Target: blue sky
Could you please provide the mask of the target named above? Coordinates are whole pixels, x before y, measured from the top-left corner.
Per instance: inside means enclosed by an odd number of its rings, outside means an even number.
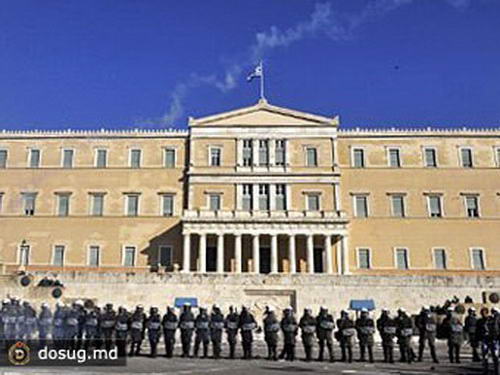
[[[273,104],[326,115],[340,114],[342,126],[500,126],[500,0],[334,0],[317,2],[302,0],[215,0],[193,1],[139,0],[0,0],[0,129],[39,128],[45,129],[74,128],[185,127],[187,116],[197,117],[255,103],[258,97],[258,82],[246,83],[245,77],[259,57],[265,60],[267,99]]]

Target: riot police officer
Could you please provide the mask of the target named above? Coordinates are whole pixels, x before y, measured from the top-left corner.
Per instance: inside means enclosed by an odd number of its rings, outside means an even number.
[[[500,327],[492,313],[491,317],[487,307],[483,307],[480,312],[481,318],[477,321],[476,332],[476,340],[481,343],[482,354],[483,370],[486,375],[488,372],[488,357],[491,356],[495,375],[499,375],[499,361],[497,352],[498,348],[498,342],[500,331]]]
[[[413,323],[411,319],[407,314],[405,309],[401,308],[398,310],[397,327],[397,334],[401,357],[399,362],[405,362],[410,363],[414,360],[412,344],[413,327]]]
[[[445,327],[445,331],[447,336],[448,346],[448,351],[449,359],[451,363],[460,363],[460,352],[464,339],[464,333],[463,324],[455,313],[449,309],[447,317],[443,323]]]
[[[140,355],[141,347],[144,336],[145,330],[146,316],[142,305],[137,305],[135,310],[131,316],[129,322],[131,343],[130,347],[129,356],[136,356]]]
[[[166,358],[173,358],[173,353],[175,342],[175,334],[178,324],[178,319],[172,307],[169,306],[166,313],[163,318],[162,322],[164,337],[166,353]]]
[[[229,346],[229,358],[234,360],[235,356],[235,350],[237,342],[237,336],[239,324],[239,316],[236,310],[233,306],[229,306],[229,313],[226,317],[225,324],[227,338]]]
[[[368,350],[369,363],[374,363],[373,353],[374,337],[375,327],[373,319],[369,315],[368,310],[362,307],[360,317],[356,321],[355,327],[357,332],[360,349],[360,361],[363,362],[365,361],[365,354]]]
[[[24,332],[23,336],[25,340],[29,343],[32,339],[33,335],[34,335],[37,328],[37,315],[35,310],[28,301],[24,301],[23,305],[24,321]]]
[[[69,349],[76,349],[77,341],[79,319],[80,317],[80,310],[78,304],[74,302],[65,315],[64,327],[64,331],[65,347]]]
[[[382,313],[380,317],[377,321],[377,330],[378,330],[382,340],[382,344],[384,359],[384,363],[394,363],[393,354],[394,343],[394,339],[396,335],[397,330],[397,326],[396,322],[390,315],[390,311],[387,309],[382,309]]]
[[[253,334],[253,330],[257,328],[257,325],[254,316],[250,312],[246,306],[243,306],[241,313],[239,317],[239,326],[240,332],[242,339],[243,359],[252,359]]]
[[[53,320],[52,337],[56,348],[58,349],[63,348],[64,344],[65,336],[65,324],[67,309],[66,311],[64,303],[58,301],[56,304],[56,308],[53,316]]]
[[[23,340],[25,329],[25,322],[24,309],[22,303],[18,298],[14,298],[13,302],[12,302],[14,309],[15,323],[16,321],[15,330],[15,335],[14,333],[15,340]]]
[[[284,315],[280,323],[281,328],[283,332],[284,342],[284,350],[285,360],[294,361],[295,359],[295,353],[296,337],[298,333],[298,325],[296,320],[294,316],[292,307],[288,307],[283,311]]]
[[[5,327],[6,323],[5,319],[7,316],[8,308],[8,304],[9,306],[10,302],[7,298],[2,301],[2,305],[0,309],[0,351],[4,349],[5,349],[6,338],[5,333]]]
[[[266,308],[265,317],[263,321],[264,333],[264,338],[268,349],[268,353],[267,360],[277,360],[277,353],[278,337],[280,326],[273,307],[271,306]]]
[[[419,348],[418,361],[421,362],[423,357],[423,355],[426,343],[427,342],[429,347],[432,359],[434,363],[439,363],[436,355],[435,344],[437,328],[437,324],[436,317],[431,312],[429,307],[424,306],[421,311],[416,320],[416,325],[419,331]]]
[[[352,350],[354,337],[356,333],[355,325],[346,310],[342,310],[341,313],[340,319],[337,320],[337,325],[338,329],[337,336],[337,340],[339,341],[341,349],[341,361],[346,363],[346,359],[350,364],[352,361]]]
[[[182,353],[182,357],[190,357],[190,351],[193,333],[195,325],[195,319],[193,313],[191,312],[191,308],[190,304],[185,304],[183,307],[183,311],[180,316],[179,323],[179,327],[181,331]]]
[[[210,326],[210,322],[206,307],[200,307],[198,315],[195,320],[195,336],[194,353],[194,357],[198,357],[199,348],[201,343],[203,346],[203,358],[207,358],[208,354],[208,348],[210,340],[210,334],[209,330]]]
[[[91,347],[94,347],[96,343],[96,338],[97,338],[100,320],[100,317],[96,308],[94,308],[85,315],[84,332],[85,343],[84,344],[84,349],[87,350]]]
[[[39,339],[39,345],[41,349],[47,346],[47,340],[49,335],[51,331],[52,321],[52,313],[47,303],[42,303],[40,312],[38,316],[37,327],[38,325]]]
[[[312,314],[312,310],[309,308],[304,309],[304,313],[299,322],[299,326],[301,330],[301,337],[306,357],[305,360],[309,363],[312,359],[312,352],[313,348],[317,322],[315,318]]]
[[[116,322],[116,313],[113,308],[113,304],[107,303],[103,312],[101,316],[101,322],[100,327],[102,336],[104,340],[105,347],[107,351],[111,350],[113,342],[113,333],[115,328]]]
[[[115,337],[118,355],[118,356],[122,357],[126,357],[127,334],[129,327],[128,328],[129,319],[129,315],[127,311],[124,307],[120,306],[116,317],[115,332]]]
[[[86,321],[86,312],[84,308],[83,301],[79,300],[77,300],[75,304],[76,304],[76,309],[78,313],[78,322],[76,340],[76,347],[80,349],[83,345],[83,341]]]
[[[213,351],[213,356],[215,360],[220,358],[221,349],[222,337],[224,326],[224,317],[218,305],[213,305],[210,320],[210,335],[212,343]]]
[[[150,347],[150,357],[155,358],[157,355],[157,346],[160,338],[161,332],[161,317],[159,313],[157,307],[150,307],[150,314],[146,324],[148,332],[148,336]]]
[[[3,313],[4,328],[5,342],[5,347],[7,351],[13,343],[14,344],[16,337],[17,309],[14,304],[14,299],[11,299],[8,304],[5,304],[5,309]]]
[[[468,314],[465,320],[464,328],[465,334],[470,345],[471,346],[473,358],[472,357],[473,362],[480,362],[478,351],[479,343],[476,337],[476,328],[477,320],[476,311],[474,307],[468,308]]]
[[[329,356],[330,362],[334,362],[333,344],[332,333],[335,326],[334,319],[332,315],[328,313],[328,309],[325,307],[321,307],[318,315],[316,319],[317,323],[317,334],[319,346],[319,352],[318,361],[323,361],[325,342],[327,347]]]

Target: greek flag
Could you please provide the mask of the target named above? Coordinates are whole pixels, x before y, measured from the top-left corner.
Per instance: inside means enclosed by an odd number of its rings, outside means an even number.
[[[261,63],[255,67],[255,68],[247,77],[247,82],[251,82],[254,78],[262,78],[263,72],[262,61]]]

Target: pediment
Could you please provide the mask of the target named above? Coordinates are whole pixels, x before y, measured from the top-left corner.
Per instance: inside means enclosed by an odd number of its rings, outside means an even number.
[[[271,105],[264,100],[260,100],[256,105],[197,119],[191,118],[189,122],[190,126],[305,126],[338,125],[338,116],[331,118],[316,115],[290,109]]]

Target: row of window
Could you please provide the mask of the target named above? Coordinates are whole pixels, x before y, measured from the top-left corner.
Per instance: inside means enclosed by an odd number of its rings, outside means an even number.
[[[475,164],[473,150],[471,147],[459,147],[459,165],[464,168],[473,168]],[[351,147],[351,166],[355,168],[364,168],[366,165],[366,160],[365,149],[361,147]],[[425,167],[434,168],[438,167],[438,163],[439,165],[437,150],[435,147],[423,147],[423,161]],[[394,147],[389,147],[387,150],[387,163],[389,167],[396,168],[402,167],[402,160],[400,148]],[[500,167],[500,147],[495,147],[494,155],[496,166]]]
[[[39,168],[41,165],[42,157],[42,153],[41,149],[31,148],[28,151],[27,168]],[[108,149],[103,148],[95,150],[94,165],[95,168],[108,168]],[[176,168],[176,159],[177,157],[175,148],[163,148],[163,166],[166,168]],[[61,168],[73,168],[75,163],[75,149],[63,149],[61,155]],[[142,164],[142,149],[129,149],[129,168],[140,168]],[[0,168],[6,168],[8,161],[8,150],[0,150]]]
[[[444,216],[444,200],[441,194],[426,194],[428,215],[433,218],[439,218]],[[389,194],[392,216],[397,217],[407,217],[406,198],[406,194]],[[479,197],[477,194],[464,194],[463,197],[464,200],[465,216],[471,218],[480,218]],[[368,194],[353,194],[354,217],[365,218],[369,216]]]
[[[408,248],[396,248],[394,251],[394,264],[397,269],[403,270],[407,270],[411,268]],[[485,252],[482,248],[472,248],[470,251],[471,268],[475,270],[486,270]],[[435,269],[444,270],[448,269],[448,258],[446,250],[443,248],[434,248],[432,251],[432,258]],[[358,269],[370,269],[373,267],[372,263],[371,248],[358,248],[357,253]]]
[[[136,265],[137,253],[137,247],[135,246],[126,245],[122,247],[122,254],[121,265],[127,267],[132,267]],[[158,250],[158,265],[168,267],[172,266],[173,247],[169,245],[159,245]],[[67,250],[65,245],[56,245],[53,247],[52,254],[51,263],[53,266],[62,267],[66,265],[66,254]],[[92,245],[87,248],[87,265],[93,267],[97,267],[101,265],[102,248],[98,245]],[[19,247],[18,263],[25,266],[31,264],[31,246],[24,244]]]
[[[98,192],[89,193],[89,215],[94,216],[104,216],[105,200],[106,193]],[[55,193],[56,199],[56,216],[70,216],[71,193],[63,192]],[[130,216],[138,216],[140,212],[140,193],[128,193],[124,194],[125,200],[125,215]],[[21,193],[22,205],[22,214],[26,216],[34,216],[36,213],[36,207],[37,193],[33,192],[25,192]],[[160,193],[160,216],[174,216],[175,194],[171,193]],[[3,194],[0,193],[0,213],[2,209]]]

